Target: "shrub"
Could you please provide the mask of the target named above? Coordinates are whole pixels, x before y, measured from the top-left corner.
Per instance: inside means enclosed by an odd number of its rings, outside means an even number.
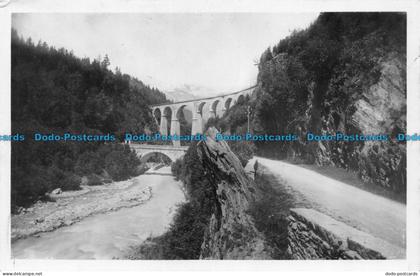
[[[103,185],[103,183],[100,177],[94,174],[92,174],[87,176],[87,184],[88,186],[92,186]]]
[[[176,180],[178,180],[182,179],[183,159],[177,159],[176,161],[172,163],[171,167],[171,171],[174,176],[175,176]]]
[[[136,170],[135,175],[139,175],[143,174],[150,169],[149,168],[147,165],[148,164],[142,164],[140,165],[136,168]]]
[[[80,177],[72,173],[67,172],[65,173],[64,174],[64,178],[61,180],[60,185],[60,186],[63,191],[68,190],[78,190],[80,189],[81,179]]]
[[[266,242],[272,249],[271,256],[275,259],[287,259],[288,257],[286,253],[288,232],[287,225],[287,216],[293,204],[293,197],[289,195],[286,191],[282,191],[274,188],[271,183],[277,183],[277,180],[273,176],[267,175],[260,175],[255,179],[257,190],[257,199],[253,202],[252,202],[248,211],[253,219],[257,229],[264,234]]]
[[[75,172],[80,175],[84,175],[93,174],[91,173],[99,174],[102,172],[103,164],[103,160],[99,154],[95,152],[89,151],[82,153],[78,159],[75,166]]]
[[[256,150],[256,146],[250,141],[230,141],[229,144],[230,148],[235,154],[239,159],[243,167],[245,167],[249,160],[253,158],[254,155]]]
[[[105,158],[105,170],[109,173],[113,180],[118,181],[124,180],[128,178],[136,175],[138,171],[137,168],[140,164],[140,160],[139,160],[134,152],[130,150],[129,146],[124,146],[120,147],[114,147],[114,150],[108,154]]]
[[[38,200],[48,192],[53,189],[53,178],[51,172],[42,167],[32,166],[29,169],[30,174],[26,174],[25,172],[17,170],[12,170],[11,179],[14,185],[12,185],[11,190],[12,209],[15,209],[16,206],[28,207],[34,202]]]

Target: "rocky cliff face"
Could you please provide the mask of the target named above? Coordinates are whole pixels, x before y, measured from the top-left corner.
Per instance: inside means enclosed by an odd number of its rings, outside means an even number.
[[[270,257],[265,251],[263,235],[256,230],[251,218],[246,212],[253,197],[253,182],[246,174],[239,160],[224,141],[215,141],[216,129],[210,128],[207,133],[208,141],[199,143],[197,150],[204,167],[205,171],[214,186],[214,190],[216,194],[216,207],[209,224],[202,246],[200,259],[267,259]]]
[[[300,142],[279,144],[257,143],[260,154],[280,158],[288,158],[313,164],[334,166],[356,171],[365,182],[378,185],[395,192],[403,197],[406,189],[406,153],[405,144],[395,141],[396,134],[406,132],[406,15],[399,13],[321,13],[315,22],[305,30],[298,31],[283,39],[275,46],[266,50],[260,58],[258,79],[254,112],[254,133],[293,133],[301,137]],[[307,141],[306,135],[309,132],[319,135],[334,135],[338,132],[349,135],[389,135],[393,141],[364,142],[324,141]]]
[[[342,104],[335,104],[337,100],[332,90],[327,93],[324,106],[324,115],[322,119],[322,130],[327,133],[333,133],[340,132],[345,133],[374,134],[388,134],[392,140],[397,133],[404,133],[406,129],[406,95],[405,72],[405,62],[404,57],[394,54],[390,54],[378,63],[379,75],[378,81],[361,89],[362,93],[354,95],[346,106]],[[317,149],[316,162],[321,165],[329,164],[358,171],[361,178],[366,181],[400,192],[405,190],[406,183],[405,174],[405,159],[406,155],[405,144],[392,141],[387,142],[379,141],[370,141],[362,143],[348,143],[344,142],[338,143],[320,142]],[[347,81],[357,83],[361,76],[357,76]]]
[[[313,82],[306,84],[308,95],[302,98],[293,99],[296,94],[287,95],[291,102],[300,102],[296,106],[304,107],[295,115],[285,119],[284,125],[288,127],[286,131],[296,134],[301,138],[299,142],[284,144],[288,159],[314,163],[321,166],[329,165],[356,171],[363,180],[369,183],[378,185],[401,194],[405,194],[406,184],[406,148],[405,143],[396,142],[394,139],[397,133],[406,133],[406,83],[405,56],[395,52],[391,52],[383,57],[376,60],[371,73],[367,73],[350,68],[337,68],[322,92],[317,92],[313,88],[320,85]],[[279,79],[283,82],[293,82],[293,78],[288,80],[286,76],[280,78],[288,70],[288,64],[293,57],[283,54],[271,59],[260,65],[260,80],[256,93],[260,93],[260,97],[270,93],[267,79],[272,86],[272,79]],[[390,141],[340,142],[330,141],[310,142],[306,141],[306,132],[311,132],[321,135],[333,135],[337,133],[366,135],[375,134],[384,134],[389,136]],[[270,74],[265,72],[275,72]]]

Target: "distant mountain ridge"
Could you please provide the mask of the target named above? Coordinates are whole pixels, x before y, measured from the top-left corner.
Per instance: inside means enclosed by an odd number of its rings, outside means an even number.
[[[216,95],[214,90],[205,87],[193,85],[185,84],[183,86],[177,87],[172,90],[163,92],[166,94],[167,98],[175,102],[192,100],[202,98],[208,97],[212,95]]]

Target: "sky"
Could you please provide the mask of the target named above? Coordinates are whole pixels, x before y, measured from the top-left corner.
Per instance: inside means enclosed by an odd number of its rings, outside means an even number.
[[[136,77],[145,83],[164,91],[169,91],[188,85],[193,87],[193,93],[197,96],[208,96],[233,92],[247,88],[255,84],[258,70],[255,64],[264,50],[277,44],[279,40],[289,35],[292,31],[306,28],[317,18],[317,13],[272,14],[262,13],[209,13],[161,14],[140,13],[124,14],[120,13],[108,14],[81,13],[77,14],[37,13],[14,14],[12,25],[24,39],[30,37],[36,43],[40,40],[58,48],[63,47],[74,52],[76,56],[93,58],[109,56],[112,69],[118,66],[122,72]]]

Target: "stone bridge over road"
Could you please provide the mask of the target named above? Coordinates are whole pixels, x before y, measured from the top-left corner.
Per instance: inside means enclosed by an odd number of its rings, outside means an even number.
[[[192,112],[192,120],[191,135],[202,134],[205,125],[209,118],[221,116],[230,108],[248,95],[251,96],[255,86],[249,88],[236,92],[218,96],[166,104],[155,105],[151,106],[153,115],[159,127],[159,130],[162,135],[180,135],[180,125],[179,120],[181,113],[186,108]],[[180,141],[174,141],[174,146],[180,146]]]

